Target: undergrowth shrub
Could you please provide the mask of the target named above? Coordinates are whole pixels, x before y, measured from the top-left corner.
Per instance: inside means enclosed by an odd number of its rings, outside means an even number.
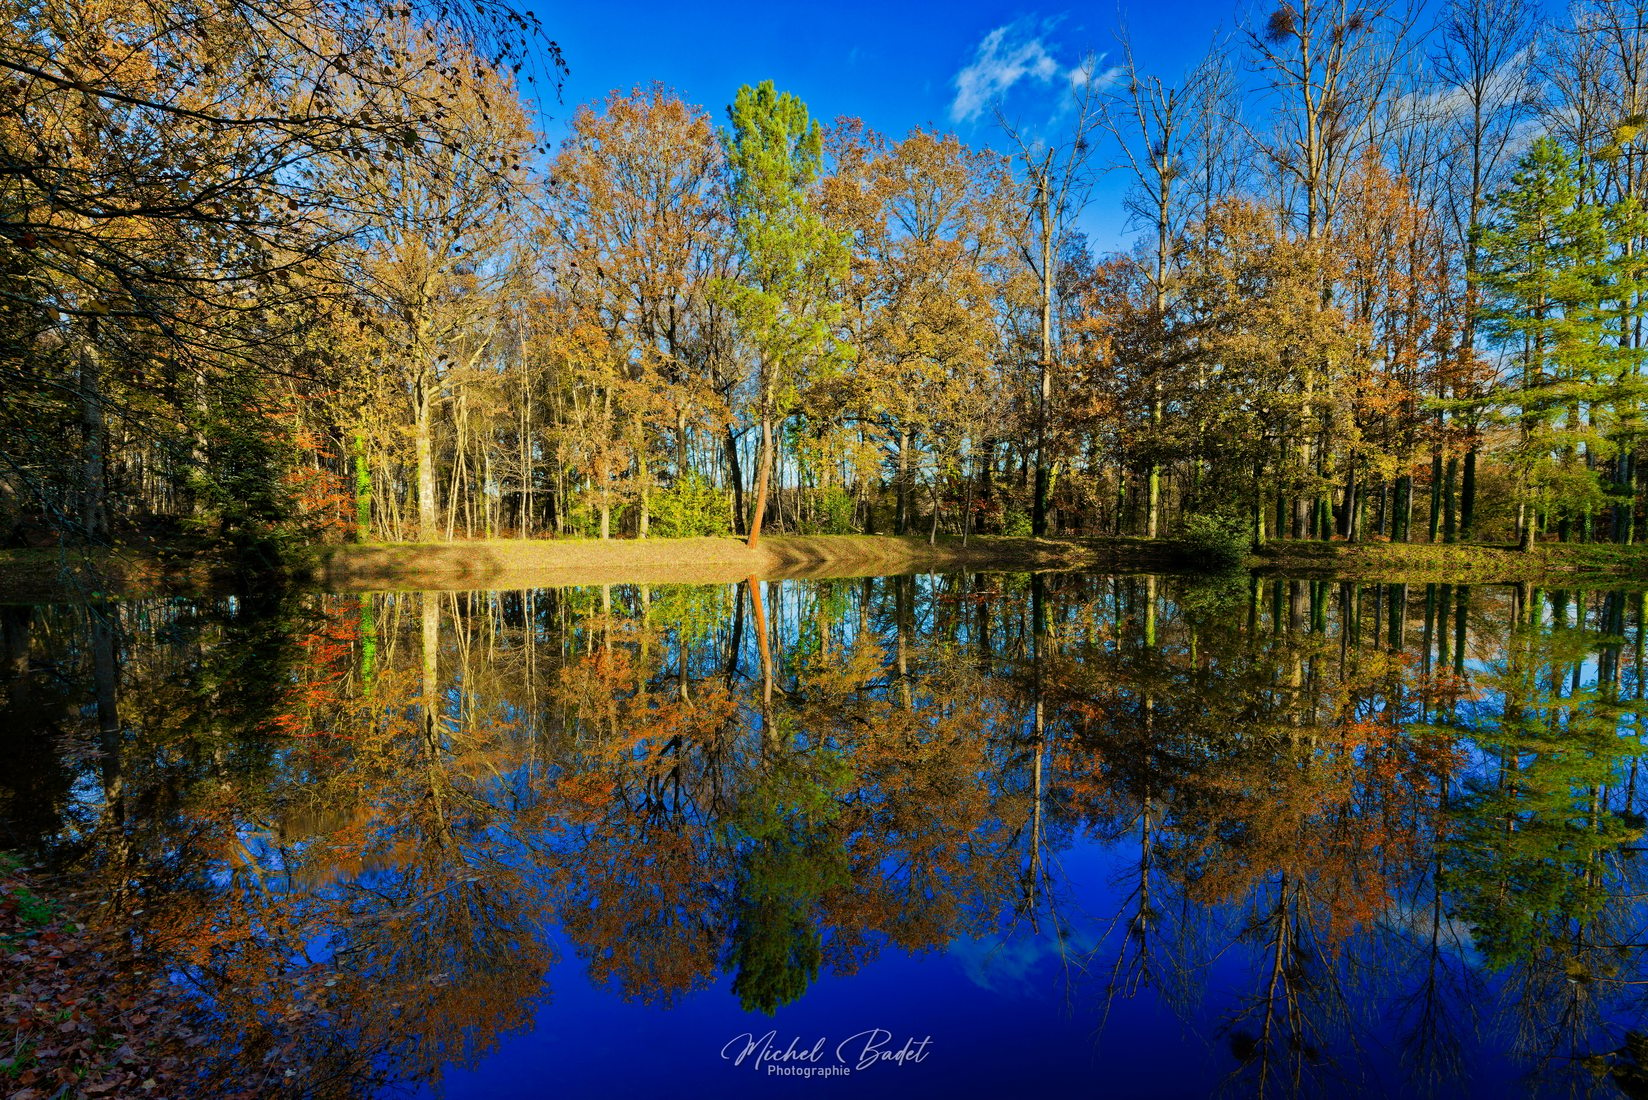
[[[843,486],[831,486],[816,492],[812,502],[812,515],[804,533],[841,535],[853,533],[853,525],[855,510],[853,498]]]
[[[1211,572],[1231,572],[1241,567],[1246,555],[1249,538],[1248,530],[1240,518],[1227,514],[1198,514],[1185,517],[1180,536],[1186,547],[1189,564]]]
[[[726,535],[730,532],[726,495],[697,472],[690,472],[668,488],[653,495],[649,501],[651,533],[668,538]]]

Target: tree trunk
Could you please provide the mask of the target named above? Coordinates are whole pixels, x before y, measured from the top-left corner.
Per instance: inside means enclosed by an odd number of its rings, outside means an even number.
[[[1041,274],[1039,387],[1032,534],[1038,538],[1046,534],[1049,487],[1048,464],[1046,455],[1053,351],[1052,333],[1053,259],[1052,219],[1049,172],[1052,165],[1050,151],[1038,177],[1037,205],[1041,231]]]
[[[638,539],[647,539],[650,523],[650,504],[649,495],[650,473],[643,450],[638,460],[639,494],[639,511],[637,535]],[[642,434],[638,435],[641,449],[645,447],[644,429]]]
[[[1343,512],[1339,520],[1339,533],[1348,542],[1356,541],[1358,533],[1356,529],[1355,521],[1358,496],[1358,486],[1355,461],[1351,461],[1348,465],[1344,490]]]
[[[1627,455],[1627,471],[1623,481],[1622,488],[1625,498],[1623,505],[1621,541],[1628,545],[1633,544],[1635,533],[1636,491],[1635,483],[1638,477],[1638,462],[1634,452]]]
[[[1437,543],[1440,529],[1443,477],[1443,461],[1440,448],[1433,450],[1431,469],[1431,484],[1430,511],[1428,531],[1428,542]]]
[[[994,481],[997,440],[992,439],[985,441],[982,467],[980,471],[980,492],[981,510],[987,514],[994,501]],[[987,533],[981,524],[980,533]]]
[[[440,728],[441,696],[439,681],[440,610],[437,601],[440,597],[438,593],[423,592],[420,600],[421,654],[421,706],[422,729],[426,752],[433,758],[438,750],[441,732]]]
[[[1396,489],[1395,516],[1392,526],[1394,541],[1408,542],[1410,537],[1413,490],[1411,474],[1403,474],[1398,479]]]
[[[687,473],[689,463],[688,452],[687,421],[685,409],[677,410],[676,425],[676,461],[675,478],[678,483]]]
[[[901,536],[908,533],[910,502],[910,481],[908,457],[910,445],[910,433],[906,430],[901,430],[899,436],[899,450],[897,465],[895,498],[896,502],[895,534]]]
[[[564,536],[567,507],[567,495],[566,472],[562,463],[556,463],[554,486],[550,501],[554,531],[557,537]]]
[[[532,518],[534,503],[533,497],[534,477],[531,444],[533,434],[531,417],[533,401],[524,384],[521,400],[522,410],[522,420],[520,432],[520,506],[518,518],[518,536],[523,539],[531,539]]]
[[[1451,544],[1457,540],[1456,489],[1459,461],[1458,455],[1451,455],[1447,461],[1443,487],[1443,510],[1444,514],[1443,533],[1444,542]]]
[[[83,448],[83,478],[81,498],[81,524],[83,536],[89,544],[104,541],[108,535],[107,500],[107,427],[105,419],[101,356],[100,350],[95,346],[96,330],[95,321],[82,347],[81,389],[83,405],[82,414]]]
[[[751,598],[762,678],[762,734],[764,747],[771,750],[779,747],[771,713],[773,690],[773,663],[764,604],[763,582],[751,576],[745,583]],[[759,521],[762,509],[760,498],[756,503],[756,518],[752,523],[752,547],[759,534]],[[762,474],[766,474],[764,462]]]
[[[603,540],[610,539],[611,497],[611,480],[610,457],[603,457],[597,468],[599,480],[599,496],[600,504],[599,537]]]
[[[1171,176],[1161,171],[1158,175],[1157,206],[1157,251],[1154,286],[1154,319],[1158,333],[1165,332],[1167,299],[1166,281],[1173,239],[1170,229],[1170,212],[1172,196]],[[1163,389],[1161,377],[1162,363],[1153,364],[1151,387],[1150,418],[1152,433],[1151,447],[1152,455],[1148,475],[1147,521],[1146,536],[1152,539],[1158,537],[1161,490],[1160,434],[1163,416]],[[1169,152],[1168,143],[1164,141],[1161,159],[1166,160]]]
[[[733,513],[735,533],[742,535],[746,533],[745,506],[741,466],[738,452],[737,437],[730,423],[726,429],[724,445],[729,469],[729,477],[732,485],[734,502]]]
[[[1262,549],[1265,539],[1265,509],[1262,482],[1263,467],[1261,462],[1256,460],[1253,469],[1252,539],[1252,549],[1257,552]]]
[[[771,422],[770,415],[764,412],[761,419],[761,441],[757,483],[753,505],[753,514],[750,522],[747,546],[752,549],[756,548],[760,538],[768,494],[773,457]]]
[[[1459,507],[1458,540],[1462,542],[1472,541],[1475,536],[1474,521],[1477,481],[1477,469],[1478,451],[1473,445],[1464,456],[1462,480]]]
[[[419,538],[425,541],[433,541],[439,538],[439,528],[437,520],[436,490],[432,446],[430,379],[425,372],[420,372],[414,383],[414,440],[417,475]]]

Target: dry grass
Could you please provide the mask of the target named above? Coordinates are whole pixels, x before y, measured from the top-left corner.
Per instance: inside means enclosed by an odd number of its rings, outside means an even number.
[[[967,569],[1034,570],[1096,567],[1107,564],[1107,556],[1093,545],[1075,540],[1016,538],[973,538],[964,548],[958,539],[941,539],[931,545],[919,537],[843,536],[777,536],[764,539],[754,551],[735,538],[710,538],[629,540],[493,541],[440,544],[397,544],[336,547],[327,554],[316,577],[327,588],[346,590],[398,588],[447,589],[547,587],[613,583],[724,583],[748,578],[843,577]]]
[[[1170,540],[974,537],[965,548],[957,537],[942,537],[930,546],[924,537],[848,536],[772,536],[752,552],[737,538],[618,540],[511,540],[330,546],[318,548],[314,579],[321,587],[337,590],[525,588],[624,583],[725,583],[749,578],[844,577],[947,571],[1011,571],[1186,572],[1199,568],[1188,546]],[[1648,579],[1648,548],[1543,543],[1527,554],[1507,546],[1358,543],[1272,542],[1247,563],[1262,574],[1421,582],[1486,583],[1499,582],[1627,584]],[[201,592],[220,586],[209,563],[144,549],[81,554],[52,550],[0,551],[0,600],[17,602]]]
[[[958,570],[1142,569],[1168,566],[1162,545],[1135,540],[1088,540],[975,537],[964,547],[957,538],[941,538],[931,545],[922,537],[850,536],[769,536],[753,551],[737,538],[618,540],[507,540],[326,546],[317,548],[313,578],[321,587],[345,591],[396,589],[452,590],[567,586],[618,583],[724,583],[748,578],[841,577]],[[159,554],[148,548],[93,551],[26,550],[0,552],[0,601],[22,602],[204,592],[224,587],[227,582],[211,562]]]

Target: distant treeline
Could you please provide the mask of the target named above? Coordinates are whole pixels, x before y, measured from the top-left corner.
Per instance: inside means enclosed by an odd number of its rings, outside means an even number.
[[[1074,73],[1054,131],[1030,132],[1002,117],[997,153],[927,129],[893,140],[846,118],[825,127],[771,83],[737,90],[724,121],[656,86],[575,108],[558,150],[540,145],[533,88],[555,83],[561,57],[530,20],[495,4],[380,9],[325,2],[13,3],[0,65],[0,534],[13,543],[197,536],[270,557],[311,538],[680,535],[756,530],[1166,534],[1199,527],[1242,537],[1631,541],[1640,522],[1648,167],[1648,2],[1592,0],[1552,27],[1517,0],[1454,0],[1419,21],[1382,2],[1287,2],[1173,78],[1091,61]],[[1128,174],[1136,247],[1098,256],[1077,228],[1098,172]]]

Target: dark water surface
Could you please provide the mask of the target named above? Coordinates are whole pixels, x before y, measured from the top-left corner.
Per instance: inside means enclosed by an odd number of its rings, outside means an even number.
[[[256,1064],[291,1096],[420,1093],[457,1097],[758,1096],[1648,1095],[1648,935],[1643,862],[1644,597],[1636,592],[1061,575],[910,577],[729,586],[149,600],[100,607],[0,607],[0,843],[65,873],[220,1019],[201,1095],[228,1061]]]

